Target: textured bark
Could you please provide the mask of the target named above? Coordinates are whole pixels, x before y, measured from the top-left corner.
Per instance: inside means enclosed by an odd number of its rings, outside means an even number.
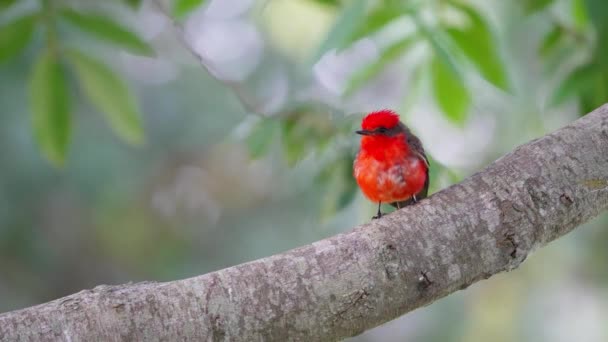
[[[331,341],[358,334],[497,273],[517,267],[531,251],[563,235],[608,208],[608,104],[558,131],[519,147],[480,172],[416,204],[342,234],[284,253],[189,279],[162,283],[145,283],[96,287],[41,305],[0,315],[0,341],[20,340],[113,341],[127,340],[286,341]]]

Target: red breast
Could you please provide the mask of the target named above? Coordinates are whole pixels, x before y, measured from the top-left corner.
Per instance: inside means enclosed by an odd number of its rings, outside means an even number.
[[[425,185],[427,174],[426,164],[417,156],[410,154],[404,137],[400,137],[385,142],[368,144],[362,141],[362,148],[358,154],[354,166],[354,175],[358,184],[365,196],[372,201],[388,203],[404,201],[421,191]],[[370,137],[364,137],[363,140],[374,139]]]

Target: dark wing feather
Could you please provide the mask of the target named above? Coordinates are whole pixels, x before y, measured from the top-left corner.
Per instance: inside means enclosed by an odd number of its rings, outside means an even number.
[[[407,142],[410,147],[412,152],[416,154],[425,162],[427,167],[426,174],[426,180],[424,186],[420,192],[416,194],[416,199],[420,200],[427,197],[429,184],[429,163],[427,158],[422,144],[419,138],[413,134],[411,132],[408,127],[401,123],[400,122],[400,126],[405,133],[406,134]],[[414,203],[413,199],[409,199],[404,201],[391,203],[392,207],[401,208]]]

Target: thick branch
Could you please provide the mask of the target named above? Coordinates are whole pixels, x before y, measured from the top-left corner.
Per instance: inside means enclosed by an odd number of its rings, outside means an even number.
[[[193,278],[165,283],[144,283],[115,286],[101,286],[44,304],[0,315],[0,340],[68,340],[72,341],[123,340],[294,341],[335,340],[360,333],[497,273],[517,267],[532,250],[567,233],[580,224],[597,215],[608,207],[608,104],[558,131],[522,146],[461,183],[444,190],[419,203],[339,235],[284,253]]]

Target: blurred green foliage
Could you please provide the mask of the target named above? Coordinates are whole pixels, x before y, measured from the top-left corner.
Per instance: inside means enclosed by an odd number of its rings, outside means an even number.
[[[34,31],[39,30],[44,31],[46,43],[39,52],[39,61],[32,67],[30,99],[33,117],[32,121],[36,139],[44,155],[57,166],[63,164],[68,150],[71,137],[72,118],[67,81],[69,71],[74,68],[81,86],[92,102],[106,117],[119,136],[129,142],[136,143],[142,141],[141,115],[125,81],[102,62],[82,51],[66,48],[57,30],[58,23],[63,20],[75,26],[78,30],[136,54],[153,55],[153,49],[129,29],[111,18],[98,13],[84,13],[66,7],[62,7],[62,3],[51,0],[40,0],[38,9],[32,13],[25,13],[0,28],[0,62],[18,55],[32,40]],[[10,1],[3,4],[4,9],[9,9],[16,2]],[[125,1],[128,5],[137,6],[139,2]]]
[[[41,151],[49,161],[58,166],[64,163],[71,139],[74,116],[70,98],[72,92],[69,86],[68,73],[74,73],[81,90],[97,110],[104,115],[110,127],[126,142],[139,145],[144,139],[141,110],[125,81],[103,62],[79,49],[65,46],[56,26],[63,21],[84,34],[135,54],[150,56],[154,54],[153,49],[126,26],[103,13],[79,11],[61,2],[40,0],[38,10],[17,16],[0,29],[0,63],[17,55],[31,42],[36,31],[43,31],[46,43],[40,48],[38,61],[31,68],[30,95],[33,131]],[[474,95],[467,81],[466,70],[470,66],[489,83],[504,91],[511,91],[510,79],[501,50],[501,42],[482,10],[467,1],[455,0],[420,1],[319,1],[322,5],[333,6],[340,13],[310,62],[315,63],[324,53],[333,48],[345,49],[357,40],[375,34],[397,20],[410,17],[417,26],[417,33],[404,35],[382,49],[378,59],[354,73],[344,93],[346,99],[376,77],[392,63],[410,53],[415,45],[426,44],[431,48],[427,59],[415,67],[416,76],[429,72],[436,103],[450,121],[462,126],[468,119]],[[552,59],[560,48],[559,60],[566,60],[575,49],[589,50],[587,60],[573,69],[556,88],[551,98],[551,105],[556,106],[573,97],[578,97],[584,113],[603,103],[608,97],[608,71],[604,41],[608,34],[608,6],[601,0],[570,0],[572,18],[553,20],[538,51],[541,58]],[[280,132],[287,162],[292,165],[319,146],[326,145],[334,135],[329,129],[306,124],[315,120],[302,119],[310,114],[298,115],[294,112],[279,119],[262,119],[247,139],[252,157],[261,158],[272,144],[276,134]],[[521,0],[521,10],[528,16],[548,14],[558,0]],[[175,17],[181,19],[205,2],[200,0],[175,0],[172,6]],[[126,6],[136,9],[141,5],[141,1],[124,1]],[[349,201],[339,200],[339,205],[328,205],[340,211]],[[2,9],[10,9],[16,1],[2,1]],[[336,176],[342,174],[341,167],[334,167]],[[561,65],[558,60],[549,65]]]
[[[468,2],[459,0],[415,1],[378,1],[354,0],[350,1],[317,1],[322,4],[332,6],[340,11],[333,25],[313,56],[312,64],[331,48],[345,49],[359,39],[376,33],[401,18],[411,18],[416,24],[419,33],[405,35],[382,49],[379,58],[353,74],[343,97],[348,98],[383,71],[389,65],[410,52],[415,45],[426,44],[430,47],[430,55],[425,62],[415,66],[419,73],[430,72],[435,101],[448,119],[461,126],[467,121],[471,108],[473,95],[466,78],[466,68],[470,66],[489,83],[507,92],[512,88],[501,51],[501,42],[481,10]],[[40,0],[39,10],[15,18],[0,29],[0,62],[18,54],[27,46],[36,30],[45,31],[46,44],[41,48],[39,67],[32,69],[31,103],[35,136],[43,154],[56,165],[62,165],[70,145],[72,120],[78,117],[71,114],[67,73],[74,72],[81,88],[95,108],[103,113],[109,124],[122,139],[133,144],[141,143],[144,137],[139,106],[124,80],[101,61],[83,51],[63,46],[63,38],[58,36],[56,26],[63,20],[85,34],[135,54],[153,55],[153,49],[128,28],[109,16],[96,12],[83,12],[49,0]],[[607,90],[608,74],[601,42],[607,31],[604,16],[608,11],[602,1],[571,0],[572,16],[568,22],[555,21],[543,40],[539,52],[542,57],[548,59],[560,45],[566,45],[568,52],[579,46],[590,51],[587,62],[576,67],[555,90],[551,100],[551,105],[558,105],[574,96],[579,97],[583,113],[596,107],[608,98]],[[317,132],[302,127],[297,118],[286,116],[281,122],[287,160],[292,165],[310,150],[310,141],[322,143],[329,139],[318,136]],[[272,127],[263,120],[264,127],[254,129],[251,137],[253,157],[261,157],[272,141],[266,134]],[[555,3],[550,0],[524,0],[521,9],[528,15],[536,15],[540,12],[548,12]],[[199,0],[175,0],[172,12],[177,18],[183,18],[194,9],[205,3]],[[124,1],[125,5],[136,9],[141,5],[139,1]],[[56,90],[46,93],[40,89],[45,85]],[[15,3],[4,1],[3,8],[9,8]],[[53,64],[52,68],[40,66],[44,64]],[[566,59],[569,55],[561,54],[560,59]],[[586,12],[593,13],[589,21]],[[44,72],[50,68],[55,71]]]
[[[32,106],[34,131],[38,141],[47,158],[57,164],[62,164],[69,142],[69,137],[71,133],[71,122],[69,101],[65,73],[62,66],[53,52],[49,51],[40,56],[38,61],[34,66],[31,77],[30,93]]]
[[[120,25],[110,18],[96,13],[81,13],[77,11],[69,9],[64,9],[60,11],[60,16],[68,22],[76,27],[83,32],[90,34],[94,37],[109,42],[119,48],[123,48],[126,50],[136,54],[149,55],[153,55],[153,51],[151,47],[143,41],[135,34]]]
[[[182,18],[193,10],[204,4],[205,0],[176,0],[173,5],[173,14],[178,18]]]
[[[174,55],[175,45],[152,42],[137,33],[134,17],[147,3],[130,0],[112,2],[115,12],[97,2],[31,0],[30,8],[15,0],[0,0],[0,97],[3,102],[0,132],[0,311],[30,305],[102,283],[149,279],[166,280],[198,274],[295,247],[347,229],[373,215],[374,205],[363,200],[351,174],[358,141],[353,134],[361,115],[348,115],[326,104],[297,101],[293,89],[279,113],[258,112],[237,101],[268,85],[264,82],[255,83],[215,80],[203,67],[173,63],[182,72],[162,85],[142,86],[133,75],[118,71],[117,50],[147,61]],[[334,20],[301,64],[273,50],[272,43],[266,45],[264,60],[289,68],[289,78],[303,70],[310,79],[311,68],[327,51],[345,52],[361,39],[382,37],[377,56],[350,74],[340,101],[356,99],[364,88],[381,78],[386,71],[408,76],[408,90],[399,109],[406,124],[426,111],[412,113],[413,103],[423,100],[436,107],[441,118],[464,137],[473,124],[491,117],[502,130],[493,131],[487,154],[465,153],[466,166],[451,165],[430,150],[431,193],[453,183],[526,140],[549,131],[551,127],[573,119],[568,113],[583,114],[608,101],[608,2],[601,0],[520,0],[506,3],[457,0],[292,0],[332,15]],[[549,251],[519,273],[472,294],[451,296],[445,304],[431,306],[432,317],[409,331],[425,331],[419,341],[446,341],[462,337],[480,341],[501,328],[507,337],[535,340],[512,326],[521,323],[513,314],[528,302],[527,289],[538,282],[541,291],[564,279],[563,272],[581,272],[583,281],[601,288],[607,280],[605,230],[582,235]],[[177,23],[183,23],[194,10],[211,2],[202,0],[161,1]],[[479,100],[488,94],[480,89],[491,89],[510,101],[496,102],[495,107],[513,106],[502,117],[490,106],[479,107]],[[540,38],[538,42],[514,44],[505,32],[520,24]],[[527,83],[547,89],[547,101],[525,93]],[[424,143],[449,134],[437,125]],[[413,23],[413,30],[390,30],[404,22]],[[542,71],[528,75],[518,64]],[[304,81],[289,79],[289,88],[297,88]],[[276,0],[259,0],[261,11]],[[288,20],[296,22],[300,13],[289,13]],[[115,53],[102,56],[93,47]],[[53,167],[38,159],[40,153]],[[146,64],[144,74],[154,69]]]
[[[130,93],[128,88],[120,77],[104,64],[85,54],[77,50],[70,50],[66,52],[68,61],[72,64],[80,82],[83,91],[87,96],[92,104],[101,112],[105,115],[109,124],[120,137],[129,142],[134,144],[141,143],[143,137],[141,121],[138,106],[135,99]]]

